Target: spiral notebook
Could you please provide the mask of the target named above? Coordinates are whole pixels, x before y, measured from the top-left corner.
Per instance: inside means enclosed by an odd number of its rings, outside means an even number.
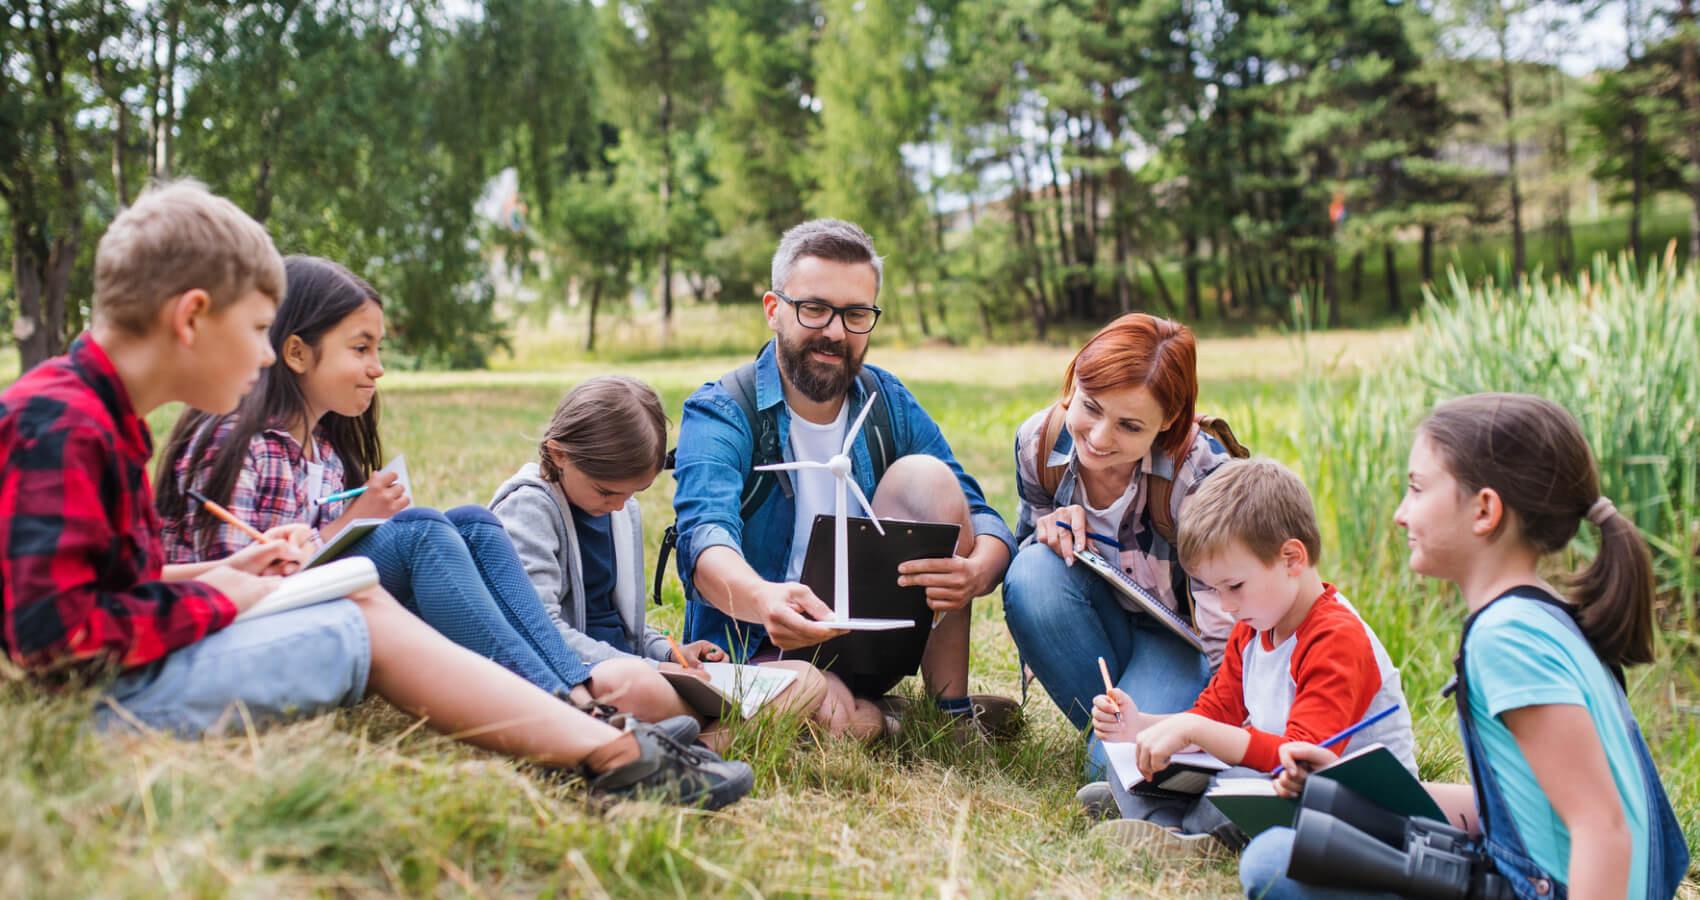
[[[1092,550],[1076,550],[1075,559],[1103,578],[1120,593],[1134,601],[1137,606],[1200,652],[1205,652],[1205,646],[1202,638],[1184,618],[1166,605],[1152,592],[1132,579],[1118,567]]]
[[[375,586],[379,583],[379,575],[371,560],[364,557],[349,557],[304,570],[284,578],[277,588],[252,606],[237,615],[237,620],[247,620],[284,612],[305,606],[346,597],[352,593]]]

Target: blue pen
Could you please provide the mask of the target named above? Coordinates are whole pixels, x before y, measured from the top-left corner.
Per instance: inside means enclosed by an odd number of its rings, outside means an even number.
[[[1401,704],[1397,703],[1368,717],[1317,745],[1326,748],[1330,745],[1348,739],[1365,728],[1387,717],[1401,708]],[[1279,776],[1284,770],[1284,766],[1278,766],[1271,772],[1271,777]]]
[[[322,505],[350,499],[357,497],[366,491],[366,486],[362,486],[338,492],[332,494],[318,499],[315,503]]]
[[[1094,540],[1120,551],[1124,548],[1115,538],[1105,535],[1088,531],[1086,535],[1090,540]]]

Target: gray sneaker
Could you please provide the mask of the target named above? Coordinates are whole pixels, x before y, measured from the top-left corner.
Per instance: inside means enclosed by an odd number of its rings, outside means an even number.
[[[644,798],[680,805],[715,810],[736,802],[753,788],[753,770],[745,763],[725,760],[701,745],[692,746],[676,741],[658,727],[634,722],[629,733],[637,740],[640,752],[638,759],[618,768],[598,774],[584,773],[590,795],[617,799]]]
[[[1111,787],[1106,781],[1097,781],[1086,784],[1077,791],[1075,797],[1080,804],[1084,815],[1093,822],[1105,821],[1119,817],[1120,813],[1115,801]]]

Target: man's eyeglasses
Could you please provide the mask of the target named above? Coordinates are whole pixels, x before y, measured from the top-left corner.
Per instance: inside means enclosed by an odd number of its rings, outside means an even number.
[[[776,289],[772,292],[793,308],[799,324],[810,329],[823,329],[829,326],[834,316],[840,317],[847,332],[858,334],[868,334],[875,326],[882,311],[878,306],[859,306],[836,307],[823,302],[811,300],[797,300]]]

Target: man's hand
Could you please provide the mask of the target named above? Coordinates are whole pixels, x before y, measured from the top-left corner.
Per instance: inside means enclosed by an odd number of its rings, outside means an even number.
[[[782,583],[764,582],[754,593],[751,598],[759,616],[757,622],[765,628],[772,643],[784,651],[815,645],[847,632],[831,628],[822,621],[832,619],[832,611],[806,586],[799,583]]]
[[[1076,550],[1088,548],[1086,511],[1081,505],[1070,505],[1059,508],[1037,520],[1034,533],[1035,539],[1049,548],[1068,565],[1072,566]]]
[[[942,558],[927,558],[912,560],[899,564],[899,586],[921,586],[926,588],[926,599],[929,607],[936,612],[959,611],[974,598],[988,592],[984,588],[985,578],[980,565],[974,557],[953,556]]]
[[[282,529],[274,529],[266,533],[267,539],[247,546],[223,559],[219,566],[254,575],[286,575],[298,570],[309,554],[302,546],[288,537],[277,535]],[[197,576],[204,581],[205,575]]]
[[[1302,793],[1304,783],[1312,771],[1330,764],[1339,759],[1338,755],[1320,746],[1304,742],[1288,742],[1277,748],[1283,770],[1275,779],[1274,784],[1277,794],[1287,797],[1296,798]]]
[[[696,667],[705,662],[723,662],[727,658],[723,650],[712,642],[707,640],[700,640],[687,644],[681,645],[680,650],[689,667]]]
[[[1119,742],[1132,742],[1140,733],[1139,724],[1142,720],[1136,703],[1130,696],[1117,687],[1110,695],[1099,694],[1093,700],[1092,721],[1094,732],[1102,741]]]
[[[200,575],[195,579],[216,589],[225,596],[241,611],[245,611],[276,589],[282,578],[274,575],[258,575],[235,568],[231,565],[225,564],[216,567]],[[240,553],[230,557],[235,559]]]
[[[1200,718],[1188,712],[1162,718],[1139,732],[1138,739],[1137,766],[1147,780],[1166,767],[1172,756],[1195,741],[1189,732]]]

